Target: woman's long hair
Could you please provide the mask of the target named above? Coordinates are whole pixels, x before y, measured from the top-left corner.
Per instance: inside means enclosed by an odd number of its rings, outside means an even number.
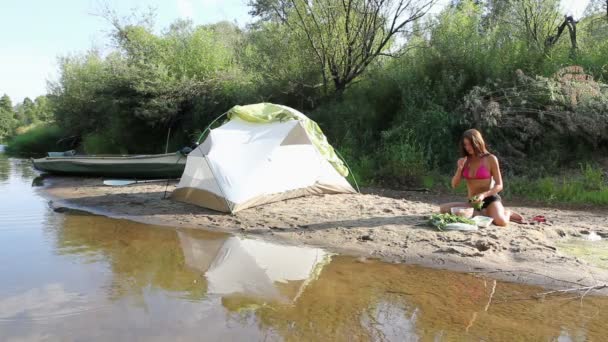
[[[463,135],[460,141],[460,150],[461,156],[466,157],[464,156],[469,156],[464,146],[464,140],[467,139],[470,141],[476,155],[479,156],[483,156],[489,154],[489,151],[487,150],[485,142],[481,134],[478,130],[474,129],[469,129],[463,133]]]

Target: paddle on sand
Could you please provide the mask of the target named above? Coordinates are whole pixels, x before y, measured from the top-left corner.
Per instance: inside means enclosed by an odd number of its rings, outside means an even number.
[[[144,183],[163,182],[168,181],[167,179],[145,180],[123,179],[109,179],[103,181],[104,186],[105,185],[112,186],[124,186],[134,184]]]

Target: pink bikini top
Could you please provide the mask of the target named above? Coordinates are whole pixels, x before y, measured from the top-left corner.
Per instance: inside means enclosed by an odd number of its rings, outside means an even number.
[[[468,161],[464,168],[462,172],[462,176],[466,179],[489,179],[492,177],[489,169],[484,164],[482,159],[478,168],[475,175],[470,177],[469,172],[469,166]],[[485,158],[485,155],[484,157],[481,158]]]

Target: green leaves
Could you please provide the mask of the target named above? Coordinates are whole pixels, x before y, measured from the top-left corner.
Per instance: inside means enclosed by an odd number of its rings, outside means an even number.
[[[463,223],[468,224],[475,225],[474,221],[470,219],[455,215],[445,213],[447,214],[435,214],[430,216],[428,223],[436,228],[441,232],[448,224],[453,223]]]
[[[469,203],[472,205],[475,210],[480,211],[481,211],[484,203],[482,202],[484,201],[478,201],[479,196],[473,196],[470,200],[469,198]]]
[[[239,101],[249,86],[236,57],[243,35],[240,29],[231,23],[221,23],[203,26],[194,26],[188,21],[179,21],[159,35],[150,28],[140,25],[123,25],[115,22],[115,50],[105,56],[96,51],[60,59],[60,78],[52,84],[52,101],[58,123],[71,134],[82,136],[96,152],[152,153],[162,151],[168,128],[172,127],[172,137],[177,145],[187,144],[187,135],[193,130],[204,126],[214,117]]]

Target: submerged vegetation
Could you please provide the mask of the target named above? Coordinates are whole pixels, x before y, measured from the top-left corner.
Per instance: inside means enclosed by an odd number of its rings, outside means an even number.
[[[416,0],[399,9],[397,1],[312,1],[270,1],[254,0],[249,3],[257,21],[244,28],[225,22],[201,26],[180,19],[158,33],[148,15],[140,15],[139,20],[125,19],[110,10],[103,13],[112,29],[109,39],[115,48],[108,54],[94,50],[60,58],[60,77],[51,82],[48,95],[13,108],[7,96],[0,103],[0,140],[17,135],[18,127],[47,122],[52,126],[40,126],[11,140],[8,151],[20,153],[75,147],[86,153],[163,153],[169,132],[170,150],[192,143],[210,122],[236,104],[273,102],[295,107],[317,121],[335,147],[343,154],[361,183],[390,186],[441,186],[442,175],[453,172],[459,136],[466,128],[480,128],[500,161],[506,180],[505,194],[552,200],[607,204],[605,168],[608,142],[608,20],[602,1],[593,0],[583,18],[564,17],[559,10],[559,0],[486,1],[454,0],[438,14],[427,13],[432,1]],[[536,16],[525,16],[532,8]],[[52,146],[61,139],[62,146]]]

